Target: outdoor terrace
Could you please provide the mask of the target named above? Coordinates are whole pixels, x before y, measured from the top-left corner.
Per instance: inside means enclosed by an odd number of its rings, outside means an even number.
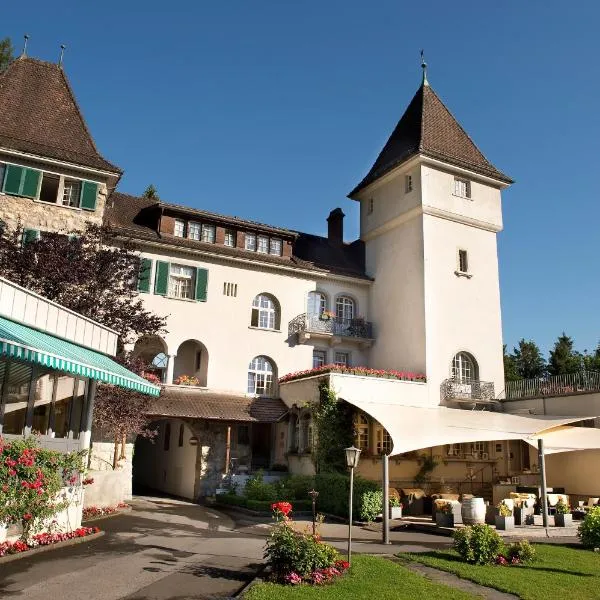
[[[600,392],[600,372],[588,371],[583,371],[578,373],[559,375],[533,379],[526,379],[515,381],[507,381],[505,384],[504,400],[518,400],[571,395],[581,393],[589,393]]]

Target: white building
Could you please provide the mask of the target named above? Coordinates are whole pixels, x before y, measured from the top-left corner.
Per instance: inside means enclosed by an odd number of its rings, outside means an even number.
[[[296,472],[313,471],[311,408],[317,384],[324,376],[342,387],[346,398],[382,394],[416,406],[497,407],[504,388],[500,299],[496,236],[502,229],[501,191],[513,182],[486,159],[424,79],[375,163],[348,197],[360,203],[360,240],[344,242],[343,209],[331,210],[326,238],[149,198],[112,192],[121,172],[98,155],[60,67],[21,57],[0,78],[0,104],[8,107],[23,126],[17,133],[12,125],[16,118],[0,120],[0,169],[2,176],[0,217],[13,225],[19,216],[33,237],[49,230],[78,228],[101,219],[137,245],[143,258],[138,288],[148,309],[168,317],[165,336],[139,340],[132,350],[149,361],[164,383],[164,392],[151,410],[160,429],[159,443],[137,442],[135,465],[137,483],[193,499],[214,492],[233,459],[240,471],[277,466]],[[487,441],[422,449],[439,463],[432,480],[461,491],[475,480],[488,492],[492,482],[536,469],[529,446],[521,440],[497,441]],[[379,455],[391,451],[392,440],[382,426],[366,414],[356,413],[357,441],[367,459],[360,464],[362,474],[379,479]],[[334,377],[312,373],[278,384],[281,376],[329,364],[402,372],[395,381],[350,374]],[[44,132],[26,126],[42,114],[51,114],[58,103],[72,124],[69,132],[79,153],[67,153],[58,115]],[[398,486],[410,484],[419,469],[418,456],[414,453],[392,463],[390,478]],[[30,82],[43,79],[51,83],[46,94]]]

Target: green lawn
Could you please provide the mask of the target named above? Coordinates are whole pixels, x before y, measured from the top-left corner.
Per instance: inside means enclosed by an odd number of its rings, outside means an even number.
[[[251,587],[243,600],[279,600],[296,599],[343,600],[367,599],[386,600],[473,600],[477,597],[430,581],[387,559],[357,554],[353,559],[351,572],[338,579],[335,583],[323,586],[286,586],[269,583],[258,584]]]
[[[570,599],[589,600],[600,598],[600,554],[577,547],[562,546],[549,544],[536,544],[537,560],[529,565],[515,567],[477,566],[462,562],[456,553],[452,550],[402,556],[429,566],[454,573],[459,576],[479,584],[517,595],[524,600]]]

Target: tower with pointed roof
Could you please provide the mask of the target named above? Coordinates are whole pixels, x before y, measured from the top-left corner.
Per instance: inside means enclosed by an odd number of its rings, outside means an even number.
[[[502,339],[496,234],[502,230],[501,193],[513,181],[488,161],[429,84],[424,70],[423,81],[370,170],[348,196],[360,203],[360,230],[366,249],[366,271],[374,279],[370,299],[370,309],[375,318],[378,338],[371,350],[370,363],[382,369],[403,365],[427,373],[432,404],[454,399],[438,392],[449,380],[493,382],[496,396],[503,388]]]

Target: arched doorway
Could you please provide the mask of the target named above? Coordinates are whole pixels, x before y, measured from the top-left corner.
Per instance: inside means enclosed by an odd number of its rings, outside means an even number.
[[[199,381],[198,386],[207,387],[207,379],[209,355],[205,345],[196,340],[191,339],[183,342],[178,349],[174,364],[174,373],[173,371],[174,383],[179,378],[183,376],[194,377]]]
[[[197,438],[187,422],[180,419],[164,419],[152,423],[149,428],[157,431],[157,436],[152,439],[137,436],[135,443],[133,462],[133,484],[135,493],[145,493],[156,491],[183,498],[195,500],[195,491],[196,465],[198,450]]]
[[[167,350],[167,346],[164,340],[158,336],[145,336],[137,340],[132,353],[133,357],[142,360],[147,366],[147,372],[153,373],[159,377],[162,382],[165,382],[168,362]]]

